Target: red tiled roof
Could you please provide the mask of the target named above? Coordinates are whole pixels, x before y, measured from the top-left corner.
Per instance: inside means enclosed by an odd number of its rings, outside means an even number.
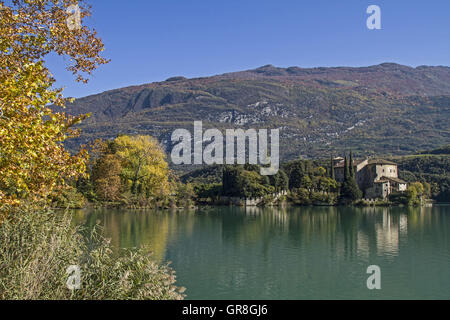
[[[397,165],[396,163],[382,159],[368,159],[368,164],[373,164],[390,165]],[[353,160],[353,166],[356,166],[366,160]],[[336,168],[344,167],[344,161],[341,161],[334,166]]]
[[[373,164],[390,165],[397,165],[396,163],[382,159],[369,159],[368,162],[368,164]]]
[[[398,178],[388,177],[383,176],[379,179],[382,180],[388,180],[401,184],[406,184],[407,182],[402,180]]]
[[[345,161],[342,161],[338,163],[334,166],[335,168],[344,167],[344,165]],[[357,160],[353,160],[353,166],[357,166],[360,163],[364,161],[364,160],[359,161]]]

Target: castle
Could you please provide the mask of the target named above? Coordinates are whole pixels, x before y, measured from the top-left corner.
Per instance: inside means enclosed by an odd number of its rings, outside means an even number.
[[[363,191],[363,197],[367,199],[373,199],[377,198],[386,199],[393,192],[404,192],[407,188],[407,183],[404,181],[398,178],[398,167],[396,163],[381,159],[366,159],[361,161],[353,161],[353,166],[358,187]],[[338,182],[344,182],[344,160],[341,156],[333,159],[335,178]]]

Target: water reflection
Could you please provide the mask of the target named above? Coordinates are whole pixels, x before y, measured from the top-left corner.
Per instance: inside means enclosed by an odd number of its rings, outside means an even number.
[[[90,228],[98,222],[105,227],[104,231],[117,249],[144,246],[150,247],[158,261],[172,261],[181,282],[191,291],[188,296],[192,298],[327,298],[361,297],[368,293],[364,287],[365,269],[369,264],[379,264],[389,269],[393,295],[402,293],[393,285],[413,280],[425,287],[434,280],[421,281],[412,265],[419,269],[418,261],[425,261],[423,268],[426,272],[440,271],[440,280],[450,281],[450,251],[448,238],[450,229],[450,207],[414,208],[289,207],[269,208],[250,207],[246,208],[222,207],[218,208],[205,208],[195,211],[144,211],[110,210],[80,211],[75,214],[75,221]],[[348,283],[355,282],[361,285],[356,289]],[[441,290],[448,295],[449,288],[445,287]],[[384,293],[388,292],[390,286],[385,284]],[[411,294],[411,287],[404,294]]]
[[[409,228],[420,234],[435,225],[440,225],[440,214],[431,215],[431,208],[350,208],[346,207],[262,208],[257,207],[239,208],[226,208],[204,209],[199,211],[142,211],[107,209],[88,211],[77,211],[74,215],[76,223],[91,228],[97,223],[104,227],[106,235],[111,238],[115,248],[129,248],[143,246],[150,247],[159,260],[164,260],[167,246],[181,236],[185,239],[191,237],[196,228],[210,228],[220,234],[223,241],[254,243],[270,243],[271,239],[280,235],[285,235],[293,245],[299,246],[318,241],[324,243],[344,257],[368,257],[371,252],[379,255],[398,256],[400,240],[407,241]]]

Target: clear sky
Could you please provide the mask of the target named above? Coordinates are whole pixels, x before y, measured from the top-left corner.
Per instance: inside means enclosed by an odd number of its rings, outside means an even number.
[[[72,75],[64,71],[62,58],[48,58],[49,67],[58,80],[58,85],[66,87],[65,96],[80,97],[126,86],[161,81],[173,76],[198,77],[250,69],[269,64],[281,67],[297,66],[302,67],[335,66],[363,66],[392,62],[413,66],[424,65],[450,65],[450,0],[444,0],[229,0],[225,1],[209,0],[91,0],[93,15],[87,22],[97,30],[105,43],[105,56],[113,61],[99,68],[88,85],[76,84]],[[381,9],[382,30],[369,30],[366,26],[367,15],[366,10],[369,5],[378,5]]]

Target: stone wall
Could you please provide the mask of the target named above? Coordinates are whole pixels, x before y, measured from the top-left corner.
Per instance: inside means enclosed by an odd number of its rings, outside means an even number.
[[[397,170],[398,170],[396,165],[389,165],[383,164],[385,165],[378,164],[380,165],[376,165],[376,169],[377,179],[379,179],[384,176],[385,177],[398,178],[398,174]]]
[[[265,197],[252,198],[236,197],[231,197],[224,196],[220,197],[220,202],[226,203],[231,205],[244,206],[255,206],[259,205],[263,201]],[[270,195],[273,197],[274,201],[278,200],[281,196],[283,196],[287,195],[287,191],[281,191],[281,192]]]

